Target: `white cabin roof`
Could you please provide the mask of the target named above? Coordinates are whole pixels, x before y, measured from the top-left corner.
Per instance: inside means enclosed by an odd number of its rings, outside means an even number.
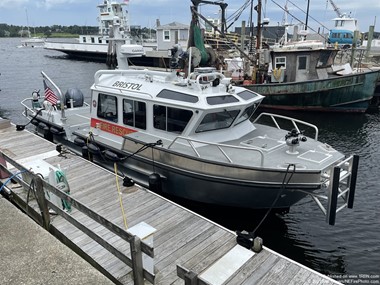
[[[190,108],[207,109],[223,108],[235,106],[240,107],[261,101],[263,96],[248,90],[242,87],[233,87],[226,83],[230,80],[229,78],[219,77],[220,73],[193,73],[189,80],[176,75],[176,72],[166,72],[143,70],[145,71],[137,70],[104,70],[98,71],[95,75],[95,82],[91,89],[104,93],[118,95],[122,94],[127,97],[141,100],[161,102],[167,105],[172,105]],[[217,80],[218,85],[213,86],[213,80]],[[212,99],[208,98],[215,97]]]

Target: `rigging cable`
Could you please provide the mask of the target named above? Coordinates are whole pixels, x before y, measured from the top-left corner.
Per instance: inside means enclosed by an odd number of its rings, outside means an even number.
[[[309,17],[315,21],[319,24],[324,28],[328,29],[324,24],[320,22],[316,19],[313,17],[309,15],[308,17]],[[291,1],[289,0],[287,1],[289,2],[301,11],[306,14],[306,11],[305,11]]]
[[[302,24],[306,25],[305,24],[302,20],[299,19],[288,11],[283,8],[283,7],[273,0],[270,0],[284,11],[287,13]],[[307,27],[311,30],[318,34],[323,38],[326,40],[327,40],[327,38],[317,32],[317,31],[310,27]]]

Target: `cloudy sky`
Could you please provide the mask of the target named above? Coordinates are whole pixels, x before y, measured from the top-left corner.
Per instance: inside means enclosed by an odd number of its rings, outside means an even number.
[[[97,4],[101,3],[101,0],[0,0],[0,23],[26,26],[28,21],[30,26],[72,25],[83,25],[96,26],[98,13]],[[156,19],[160,19],[162,25],[175,21],[186,24],[190,23],[190,0],[129,0],[129,6],[130,24],[146,27],[154,27]],[[380,32],[380,0],[333,0],[342,12],[350,13],[359,20],[359,27],[362,32],[367,31],[369,26],[375,24],[375,30]],[[270,18],[271,25],[278,25],[283,20],[284,12],[279,6],[284,7],[286,2],[289,10],[288,22],[294,24],[305,20],[305,14],[301,10],[306,11],[307,0],[262,0],[264,17]],[[332,18],[337,16],[328,0],[310,0],[310,15],[309,24],[315,29],[322,27],[332,28]],[[244,4],[247,0],[224,0],[228,4],[227,17],[232,14]],[[218,7],[208,5],[200,7],[201,13],[207,17],[217,17]],[[235,23],[240,26],[242,20],[249,20],[249,7]],[[254,23],[258,20],[254,14]],[[253,1],[257,5],[257,0]]]

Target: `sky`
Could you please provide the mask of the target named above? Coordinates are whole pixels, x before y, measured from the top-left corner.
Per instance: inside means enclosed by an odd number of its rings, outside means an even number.
[[[98,9],[96,5],[103,2],[100,0],[0,0],[0,23],[23,26],[46,26],[59,25],[68,26],[72,25],[89,26],[97,26]],[[175,21],[185,24],[190,24],[190,0],[129,0],[129,6],[130,24],[154,28],[157,18],[161,24],[167,24]],[[367,32],[370,25],[375,25],[375,31],[380,31],[380,0],[333,0],[340,10],[358,19],[360,32]],[[263,17],[270,19],[270,25],[279,25],[283,21],[284,12],[280,7],[284,7],[286,2],[290,13],[287,20],[292,24],[297,24],[300,20],[305,22],[305,13],[307,5],[307,0],[262,0],[263,10]],[[329,0],[310,0],[310,12],[309,25],[315,30],[333,27],[332,19],[337,16]],[[224,0],[228,5],[226,12],[228,17],[238,10],[248,0]],[[199,7],[203,16],[218,18],[218,6],[207,5]],[[249,7],[235,22],[233,26],[240,26],[242,20],[249,21]],[[257,14],[254,13],[254,26],[257,21]],[[255,6],[258,0],[253,0]]]

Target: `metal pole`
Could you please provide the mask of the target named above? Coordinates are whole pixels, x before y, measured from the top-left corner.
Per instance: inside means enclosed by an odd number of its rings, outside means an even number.
[[[306,17],[305,26],[305,30],[307,30],[308,26],[308,22],[309,12],[310,0],[308,0],[307,6]]]

